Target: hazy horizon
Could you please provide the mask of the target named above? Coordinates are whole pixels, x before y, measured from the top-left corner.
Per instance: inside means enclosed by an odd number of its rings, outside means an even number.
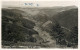
[[[25,2],[19,1],[12,1],[14,2],[10,1],[3,1],[2,4],[2,8],[7,7],[53,7],[58,6],[56,7],[63,6],[61,7],[70,6],[78,6],[77,3],[78,2],[76,2],[72,1],[74,2],[68,1],[51,1],[53,2],[49,1],[23,1]],[[30,3],[34,4],[32,5],[28,5]],[[27,4],[26,6],[25,4],[26,2]]]

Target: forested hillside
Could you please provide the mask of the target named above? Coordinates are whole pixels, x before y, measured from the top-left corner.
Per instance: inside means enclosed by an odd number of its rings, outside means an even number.
[[[24,41],[37,42],[35,41],[36,39],[37,38],[32,37],[32,35],[37,34],[38,36],[38,32],[33,29],[35,25],[35,23],[27,19],[24,19],[20,13],[21,12],[23,11],[18,10],[14,9],[16,10],[10,9],[2,9],[2,40],[5,41],[14,41],[15,42],[20,41]],[[33,40],[30,40],[31,39]],[[34,39],[35,39],[35,40],[34,40]]]
[[[59,7],[58,7],[54,6],[56,7],[52,7],[36,8],[27,8],[29,7],[23,8],[19,8],[21,7],[15,8],[16,7],[12,8],[3,8],[2,11],[2,45],[4,46],[8,46],[12,47],[10,45],[17,47],[22,46],[24,47],[22,48],[29,46],[38,46],[42,48],[69,48],[67,47],[73,48],[77,48],[78,46],[78,8],[75,6]]]

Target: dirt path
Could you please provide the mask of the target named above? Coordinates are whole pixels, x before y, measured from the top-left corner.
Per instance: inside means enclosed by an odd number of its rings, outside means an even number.
[[[39,27],[35,26],[34,29],[35,30],[39,33],[40,37],[43,38],[44,41],[48,43],[44,43],[51,46],[52,47],[56,47],[56,41],[51,39],[51,35],[50,37],[49,33],[47,33],[47,32],[40,29]]]

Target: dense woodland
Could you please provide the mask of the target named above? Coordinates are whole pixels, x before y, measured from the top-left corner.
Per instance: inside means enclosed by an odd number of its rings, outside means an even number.
[[[3,46],[10,46],[10,45],[14,45],[17,44],[17,45],[24,45],[20,43],[20,44],[18,44],[18,42],[23,42],[26,43],[26,44],[24,44],[26,46],[27,43],[32,43],[27,45],[34,45],[35,46],[35,45],[38,45],[44,48],[46,47],[53,47],[54,48],[54,44],[53,44],[54,42],[52,44],[48,44],[49,42],[52,42],[48,40],[49,41],[45,40],[45,37],[47,37],[50,36],[51,37],[51,40],[57,41],[55,43],[56,44],[56,49],[58,44],[61,49],[61,46],[64,46],[64,47],[72,47],[72,48],[77,48],[78,47],[78,8],[74,6],[71,6],[71,7],[57,7],[57,8],[55,8],[53,7],[53,8],[23,8],[21,9],[21,8],[13,8],[13,9],[4,8],[2,9],[2,44]],[[41,36],[43,33],[45,36],[44,37],[43,36]],[[48,32],[44,34],[44,32]],[[47,36],[47,33],[48,33],[49,35]],[[48,21],[51,21],[48,23]],[[37,26],[39,29],[37,29]],[[64,10],[63,12],[62,10]],[[47,25],[46,23],[48,23]],[[52,46],[49,46],[52,45]],[[56,12],[54,13],[54,12]],[[49,39],[47,38],[47,39]],[[67,9],[66,9],[67,8]],[[35,15],[34,15],[35,14]],[[52,15],[51,14],[52,14]],[[35,29],[36,28],[36,29]],[[34,44],[35,43],[35,44]]]

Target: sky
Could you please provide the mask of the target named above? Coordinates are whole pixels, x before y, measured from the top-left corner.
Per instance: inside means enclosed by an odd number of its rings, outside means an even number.
[[[48,7],[61,6],[70,6],[74,5],[77,6],[79,4],[77,2],[73,1],[3,1],[2,3],[2,7]]]

